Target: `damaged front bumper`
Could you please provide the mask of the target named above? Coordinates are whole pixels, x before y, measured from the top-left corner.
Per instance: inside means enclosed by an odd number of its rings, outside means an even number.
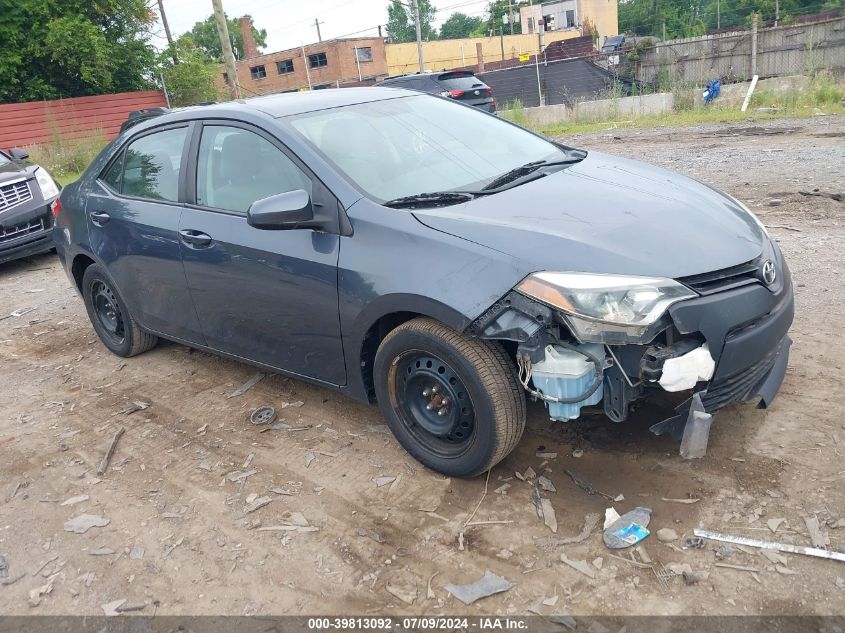
[[[771,254],[777,263],[778,277],[767,285],[757,273],[764,261],[746,263],[737,271],[723,271],[689,282],[700,296],[674,304],[668,309],[665,329],[646,344],[606,345],[607,363],[603,368],[601,404],[606,415],[616,423],[625,420],[633,403],[683,388],[689,396],[676,409],[675,415],[650,427],[655,434],[670,433],[679,438],[689,416],[694,396],[698,395],[706,412],[712,414],[734,402],[760,398],[759,407],[766,408],[771,404],[784,379],[791,341],[787,334],[794,315],[794,301],[790,272],[778,250]],[[544,362],[546,346],[573,338],[562,315],[553,308],[516,292],[511,292],[493,306],[471,326],[471,333],[483,338],[517,342],[517,358],[522,380],[524,367]],[[698,353],[704,348],[712,358],[703,380],[698,377],[682,383],[678,389],[668,388],[666,381],[661,382],[663,363],[690,353]],[[529,388],[527,380],[523,383],[529,392],[551,403],[556,400]]]

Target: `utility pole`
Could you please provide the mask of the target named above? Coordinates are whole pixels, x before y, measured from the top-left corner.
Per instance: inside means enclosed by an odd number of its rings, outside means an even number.
[[[778,26],[779,20],[779,0],[776,0],[775,4],[776,8],[776,12],[774,26]]]
[[[318,18],[315,18],[315,21],[314,21],[317,32],[318,42],[322,42],[320,27],[320,24],[322,24],[322,22],[320,22]]]
[[[514,16],[513,12],[512,1],[508,0],[509,17],[510,33],[512,35],[514,34],[514,30],[513,21]]]
[[[359,81],[361,83],[362,79],[360,64],[359,55],[358,51],[359,51],[358,47],[354,47],[355,60],[356,62],[357,70]]]
[[[418,52],[419,70],[420,74],[424,72],[424,64],[422,43],[421,26],[420,21],[419,4],[418,0],[411,0],[415,23],[417,46]]]
[[[717,0],[717,30],[720,30],[720,0]]]
[[[306,72],[309,91],[312,89],[312,84],[310,75],[309,62],[308,58],[307,58],[305,53],[304,44],[301,44],[301,49],[303,62]]]
[[[751,48],[752,46],[751,55],[751,76],[753,77],[757,75],[757,56],[758,34],[758,14],[754,13],[752,16],[752,39]]]
[[[662,24],[662,37],[663,41],[666,41],[666,24],[665,19]]]
[[[240,91],[237,74],[237,70],[231,44],[227,23],[222,5],[222,0],[212,0],[217,28],[228,76],[231,94],[233,99],[240,99]]]
[[[175,49],[173,47],[173,41],[172,36],[166,16],[163,4],[163,0],[158,0],[159,11],[163,27],[165,31],[166,38],[170,47],[174,64],[178,63],[178,61]]]

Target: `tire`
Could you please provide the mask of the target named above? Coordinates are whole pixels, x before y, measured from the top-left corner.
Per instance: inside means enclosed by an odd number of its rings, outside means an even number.
[[[380,409],[395,437],[413,457],[428,467],[447,476],[472,477],[487,471],[509,454],[519,442],[525,425],[526,409],[524,392],[517,378],[515,365],[499,344],[467,337],[432,319],[416,318],[395,328],[381,342],[374,362],[374,384]]]
[[[113,353],[122,357],[131,357],[153,348],[157,344],[158,338],[142,330],[132,317],[125,303],[119,294],[114,283],[108,275],[103,267],[98,264],[91,264],[85,270],[82,283],[82,295],[89,318],[95,331],[103,344]]]

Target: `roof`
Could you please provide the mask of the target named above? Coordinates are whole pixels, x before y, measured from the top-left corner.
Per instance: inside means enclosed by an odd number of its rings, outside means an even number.
[[[325,89],[302,92],[267,95],[248,99],[238,102],[277,118],[313,111],[390,99],[399,97],[418,96],[418,92],[398,88],[380,87],[353,87],[355,88]]]

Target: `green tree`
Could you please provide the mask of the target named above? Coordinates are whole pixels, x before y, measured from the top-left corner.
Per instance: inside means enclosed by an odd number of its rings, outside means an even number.
[[[447,19],[442,23],[440,31],[440,39],[454,39],[470,37],[472,33],[482,26],[483,21],[480,17],[470,16],[460,12],[455,12]]]
[[[398,0],[392,0],[388,6],[388,21],[386,27],[387,35],[392,42],[399,43],[416,41],[416,27],[414,19],[414,13],[408,3],[404,4]],[[436,11],[430,0],[419,0],[420,27],[422,39],[427,41],[437,38],[436,30],[432,25],[435,19]]]
[[[488,4],[486,11],[487,17],[483,35],[489,35],[491,31],[495,34],[499,34],[503,32],[506,34],[511,34],[511,23],[510,25],[511,13],[513,18],[513,34],[521,34],[521,24],[519,14],[519,7],[529,5],[528,1],[516,0],[494,0]]]
[[[209,58],[193,41],[189,36],[183,34],[173,45],[161,53],[159,60],[161,71],[172,107],[186,106],[216,100],[220,97],[215,79],[220,67],[218,62]],[[174,64],[174,56],[178,62]]]
[[[142,0],[16,0],[4,4],[0,17],[0,102],[22,101],[81,96],[152,88],[155,66],[155,51],[149,42],[150,30],[157,18]]]
[[[203,51],[208,57],[223,62],[222,48],[215,18],[212,14],[206,19],[196,23],[187,34],[199,49]],[[240,28],[239,19],[227,17],[227,24],[234,54],[236,59],[244,58],[244,47],[243,38]],[[250,20],[252,35],[259,50],[266,46],[267,33],[265,29],[256,29]]]

